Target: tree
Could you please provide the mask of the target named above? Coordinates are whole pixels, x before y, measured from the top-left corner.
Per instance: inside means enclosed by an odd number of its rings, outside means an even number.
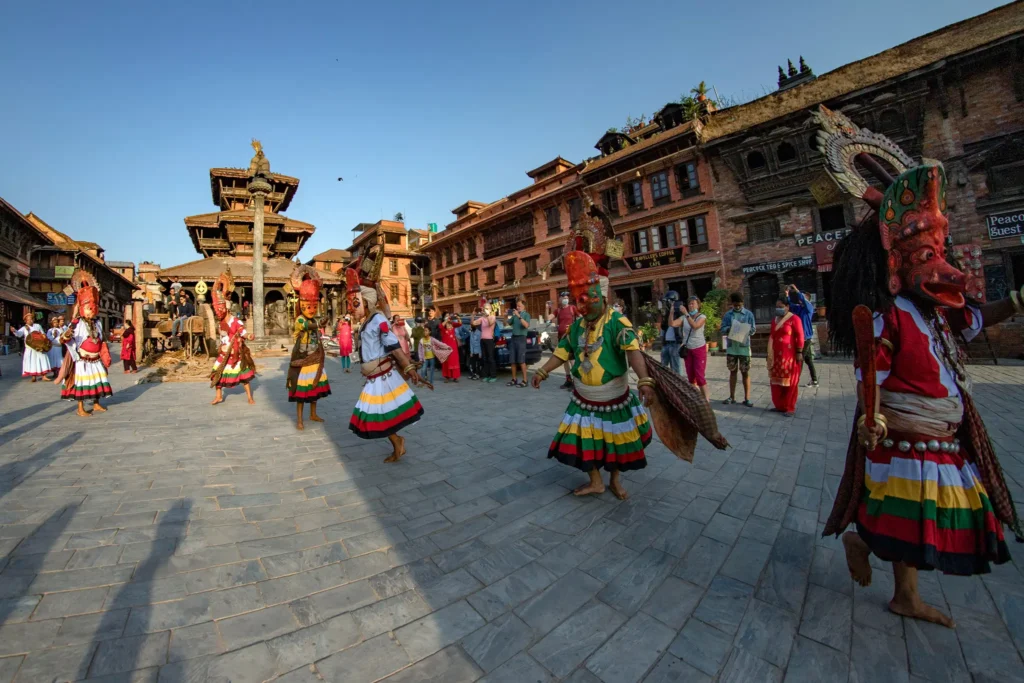
[[[404,214],[401,212],[396,212],[393,217],[393,220],[397,222],[404,222]]]

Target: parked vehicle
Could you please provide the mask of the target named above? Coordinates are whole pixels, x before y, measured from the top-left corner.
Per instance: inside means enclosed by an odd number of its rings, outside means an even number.
[[[125,328],[125,325],[122,323],[115,326],[109,330],[108,335],[108,343],[115,343],[120,342]]]

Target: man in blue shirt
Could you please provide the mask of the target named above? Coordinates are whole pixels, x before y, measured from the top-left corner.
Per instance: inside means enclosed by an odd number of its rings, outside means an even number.
[[[790,311],[801,320],[804,332],[804,343],[802,354],[805,366],[809,369],[811,380],[806,386],[811,387],[818,387],[818,381],[814,362],[813,339],[812,312],[811,305],[806,296],[799,290],[795,284],[789,284],[786,289],[790,306]]]
[[[668,325],[670,308],[677,307],[679,297],[677,292],[669,290],[663,300],[664,309],[661,318],[662,338],[661,363],[669,367],[677,374],[681,374],[681,360],[679,354],[680,342],[679,329]],[[679,318],[681,314],[677,309],[675,317]]]
[[[750,340],[756,330],[755,319],[753,313],[744,307],[742,293],[737,291],[730,294],[730,300],[731,308],[723,316],[720,330],[723,336],[728,336],[734,323],[744,323],[750,327],[743,340],[728,339],[726,351],[727,357],[727,365],[730,375],[729,379],[730,397],[722,403],[729,404],[735,403],[735,393],[737,381],[737,373],[742,373],[744,393],[743,405],[751,408],[754,404],[750,401],[751,385],[749,374],[751,355]]]

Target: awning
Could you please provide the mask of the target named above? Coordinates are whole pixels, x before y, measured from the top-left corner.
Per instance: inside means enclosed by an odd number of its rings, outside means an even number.
[[[0,284],[0,299],[21,304],[51,311],[57,311],[57,309],[47,304],[43,301],[12,288]]]

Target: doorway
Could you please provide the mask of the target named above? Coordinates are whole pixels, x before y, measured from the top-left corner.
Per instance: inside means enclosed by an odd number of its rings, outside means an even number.
[[[754,313],[756,322],[766,322],[771,320],[774,314],[775,303],[780,295],[780,290],[777,276],[773,274],[759,274],[750,279],[751,300],[748,308]]]

